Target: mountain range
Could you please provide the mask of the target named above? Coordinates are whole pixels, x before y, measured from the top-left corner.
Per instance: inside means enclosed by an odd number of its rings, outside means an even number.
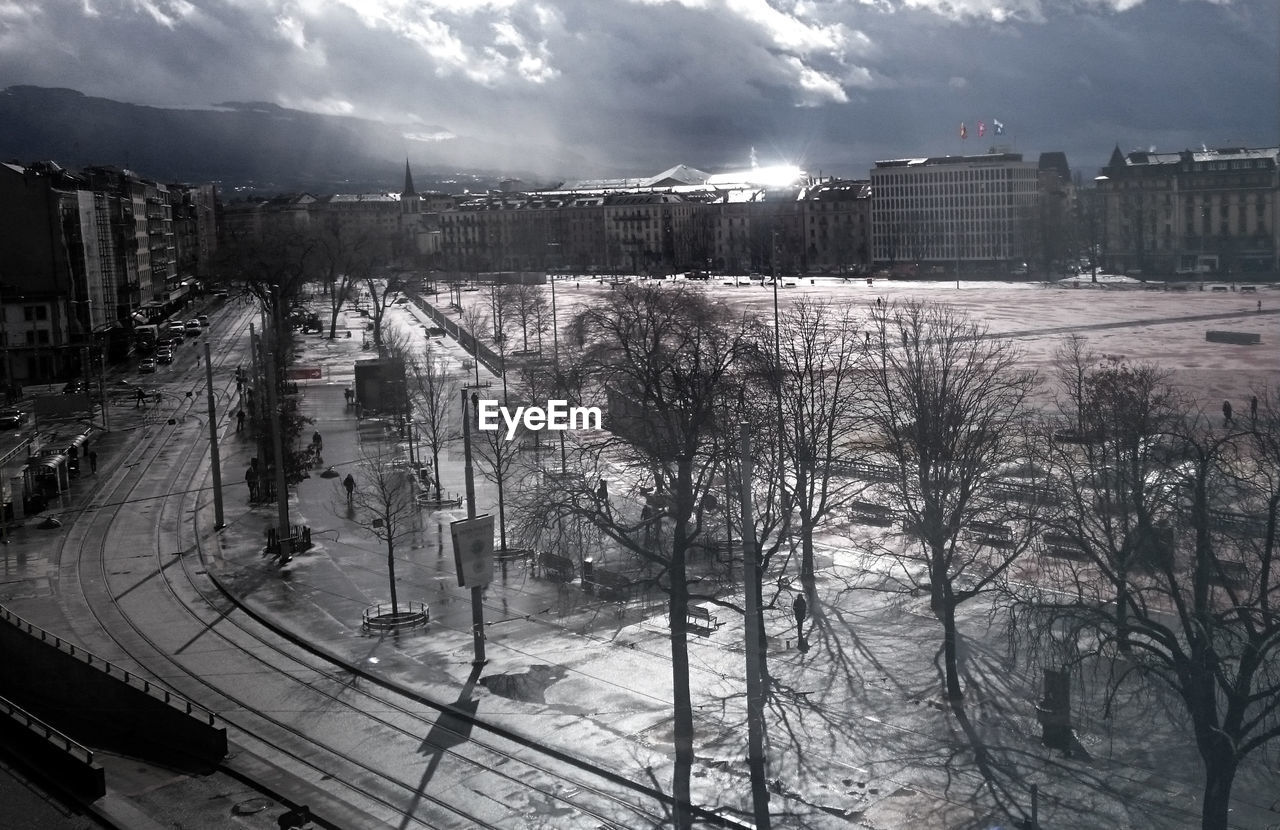
[[[49,160],[71,169],[100,164],[125,168],[162,182],[217,183],[226,196],[306,191],[314,193],[400,191],[405,159],[412,163],[416,189],[456,192],[494,187],[505,178],[518,178],[529,184],[551,184],[581,175],[581,159],[523,146],[515,156],[512,148],[484,139],[456,136],[443,127],[387,124],[353,117],[312,113],[259,102],[228,102],[201,108],[159,108],[87,96],[75,90],[22,85],[0,90],[0,160],[22,163]],[[501,169],[501,160],[518,157],[526,170]],[[530,159],[541,159],[539,169],[529,169]]]

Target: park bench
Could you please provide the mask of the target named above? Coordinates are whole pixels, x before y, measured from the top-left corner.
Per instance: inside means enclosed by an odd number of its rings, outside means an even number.
[[[1028,484],[1008,481],[999,481],[992,486],[992,493],[1008,500],[1025,504],[1047,504],[1050,499],[1050,492],[1044,488]]]
[[[1239,286],[1239,291],[1242,293],[1256,293],[1256,286],[1250,285]]]
[[[571,559],[549,552],[541,552],[537,558],[544,577],[553,581],[562,582],[569,582],[573,580],[575,575],[574,563]]]
[[[711,612],[709,608],[703,605],[690,605],[687,610],[686,617],[686,627],[690,630],[702,635],[708,635],[719,628],[723,624]]]
[[[1218,567],[1213,570],[1211,574],[1212,581],[1223,586],[1240,587],[1249,583],[1249,569],[1243,562],[1230,560],[1217,560]]]
[[[1045,555],[1057,558],[1084,561],[1088,559],[1087,552],[1071,537],[1060,533],[1047,532],[1042,535],[1041,539]]]
[[[895,470],[887,466],[864,462],[837,462],[832,463],[831,472],[835,474],[846,475],[868,482],[891,483],[898,479]]]
[[[849,510],[851,520],[856,523],[890,527],[894,521],[892,508],[875,503],[855,500],[849,502],[847,506]]]
[[[633,582],[629,577],[623,574],[596,567],[592,571],[590,579],[584,577],[583,586],[588,593],[594,593],[598,598],[609,601],[624,602],[630,599]]]
[[[967,526],[970,536],[980,543],[995,546],[1009,545],[1012,541],[1012,531],[1007,525],[982,521],[970,521]]]

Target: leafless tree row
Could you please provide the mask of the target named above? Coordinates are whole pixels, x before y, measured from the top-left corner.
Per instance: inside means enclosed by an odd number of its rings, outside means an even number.
[[[1157,368],[1094,354],[1076,337],[1063,343],[1052,378],[1024,370],[1017,347],[946,307],[910,302],[861,310],[805,300],[782,312],[779,329],[680,287],[628,286],[570,320],[568,346],[544,384],[576,405],[598,405],[609,411],[607,431],[574,439],[568,469],[533,478],[516,498],[518,535],[535,548],[590,527],[624,569],[630,563],[663,590],[669,615],[676,725],[675,797],[687,800],[694,737],[688,670],[690,605],[710,602],[729,612],[742,609],[740,584],[707,578],[716,562],[740,560],[743,535],[731,496],[740,469],[734,437],[740,423],[751,425],[756,523],[762,579],[753,589],[768,608],[794,579],[814,605],[814,532],[854,520],[885,527],[871,544],[890,563],[884,578],[927,598],[940,627],[941,693],[958,706],[965,693],[956,610],[981,595],[1032,625],[1021,632],[1021,647],[1048,631],[1069,631],[1077,646],[1052,658],[1059,667],[1082,671],[1106,664],[1115,690],[1141,683],[1162,685],[1181,701],[1206,768],[1203,827],[1224,828],[1234,769],[1280,732],[1280,616],[1273,607],[1280,584],[1272,566],[1280,502],[1280,406],[1263,394],[1255,417],[1224,425],[1203,415]],[[1046,409],[1044,387],[1056,403]]]

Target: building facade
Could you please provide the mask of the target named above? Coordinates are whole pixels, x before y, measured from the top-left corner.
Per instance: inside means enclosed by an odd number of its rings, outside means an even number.
[[[1162,153],[1138,151],[1123,155],[1117,146],[1096,182],[1102,230],[1100,245],[1103,267],[1114,272],[1146,275],[1215,274],[1247,278],[1251,274],[1274,274],[1280,270],[1280,226],[1275,219],[1280,202],[1280,148],[1230,148]]]
[[[121,169],[95,166],[75,173],[49,161],[26,165],[0,164],[0,342],[6,357],[0,364],[4,386],[51,382],[80,373],[85,353],[111,361],[127,356],[131,329],[146,308],[163,309],[181,298],[201,268],[200,237],[212,238],[214,189],[162,184]]]
[[[1015,271],[1031,256],[1030,233],[1036,213],[1040,165],[1024,160],[1020,153],[994,152],[983,155],[901,159],[876,162],[871,172],[871,258],[878,267],[927,272]]]

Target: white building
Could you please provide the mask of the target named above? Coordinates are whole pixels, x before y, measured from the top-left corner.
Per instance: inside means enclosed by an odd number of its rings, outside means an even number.
[[[901,159],[876,162],[870,173],[872,261],[878,265],[926,272],[1000,270],[1015,267],[1028,258],[1029,239],[1034,221],[1038,184],[1038,163],[1025,161],[1019,153],[995,152],[983,155]]]

